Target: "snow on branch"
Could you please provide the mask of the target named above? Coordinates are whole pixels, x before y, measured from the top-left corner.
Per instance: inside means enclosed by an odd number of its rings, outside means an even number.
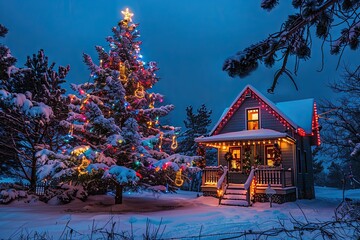
[[[133,170],[122,166],[118,166],[114,165],[108,170],[104,173],[104,178],[111,178],[115,179],[118,183],[122,185],[125,184],[134,184],[140,179],[136,176],[136,172]]]

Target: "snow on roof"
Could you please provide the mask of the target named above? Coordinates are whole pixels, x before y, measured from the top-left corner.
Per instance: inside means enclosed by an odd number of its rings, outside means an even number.
[[[289,136],[285,133],[278,132],[270,129],[259,129],[257,130],[248,130],[233,132],[215,135],[208,137],[200,137],[195,139],[195,142],[206,142],[223,141],[227,141],[248,140],[257,140],[270,139],[284,137],[285,137]]]
[[[300,127],[304,129],[306,133],[311,133],[312,131],[312,123],[313,113],[314,99],[312,98],[310,99],[306,99],[291,101],[282,102],[276,103],[276,106],[285,114],[290,118]]]

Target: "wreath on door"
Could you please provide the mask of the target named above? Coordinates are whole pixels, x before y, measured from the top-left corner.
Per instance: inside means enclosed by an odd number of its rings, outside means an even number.
[[[233,157],[231,152],[227,152],[224,156],[225,160],[229,162],[229,161],[233,160]]]
[[[282,162],[281,150],[279,145],[280,144],[276,143],[274,145],[274,166],[276,167],[281,166]]]

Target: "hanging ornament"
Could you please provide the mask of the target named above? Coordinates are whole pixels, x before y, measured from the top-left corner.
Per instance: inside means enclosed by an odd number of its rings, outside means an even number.
[[[128,8],[126,8],[125,11],[121,11],[121,12],[124,16],[124,18],[122,19],[132,22],[132,18],[130,18],[134,16],[134,14],[130,12]]]
[[[103,60],[101,59],[100,59],[100,66],[101,68],[103,64]]]
[[[184,181],[182,177],[182,171],[181,167],[177,173],[176,171],[175,185],[180,187],[181,186],[183,185]]]
[[[82,161],[81,163],[77,169],[79,171],[79,175],[82,175],[87,173],[88,171],[86,169],[90,164],[90,160],[89,160],[84,156],[82,157]]]
[[[177,143],[176,135],[173,135],[172,140],[171,149],[175,150],[178,146],[178,141]]]
[[[125,64],[123,62],[119,62],[119,78],[120,80],[125,82],[127,81],[126,68]]]
[[[135,93],[134,93],[137,98],[143,98],[145,95],[144,87],[138,82],[137,85],[137,89],[135,91]]]
[[[152,109],[154,108],[154,103],[153,94],[151,94],[149,95],[150,101],[149,108]]]
[[[163,137],[163,132],[160,132],[159,141],[159,150],[162,151],[162,147]]]

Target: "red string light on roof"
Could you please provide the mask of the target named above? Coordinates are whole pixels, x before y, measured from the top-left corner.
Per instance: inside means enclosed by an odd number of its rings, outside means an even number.
[[[270,114],[274,116],[282,125],[288,129],[289,129],[293,126],[290,123],[279,114],[269,105],[259,97],[251,90],[248,88],[242,95],[233,105],[222,119],[218,126],[214,132],[215,135],[218,134],[227,122],[248,96],[252,96],[250,97],[258,101],[260,107],[265,110]]]
[[[319,117],[317,111],[317,107],[315,101],[314,104],[314,115],[312,123],[312,130],[315,130],[316,131],[317,139],[317,145],[319,146],[321,143],[319,128],[319,121],[318,123]]]

